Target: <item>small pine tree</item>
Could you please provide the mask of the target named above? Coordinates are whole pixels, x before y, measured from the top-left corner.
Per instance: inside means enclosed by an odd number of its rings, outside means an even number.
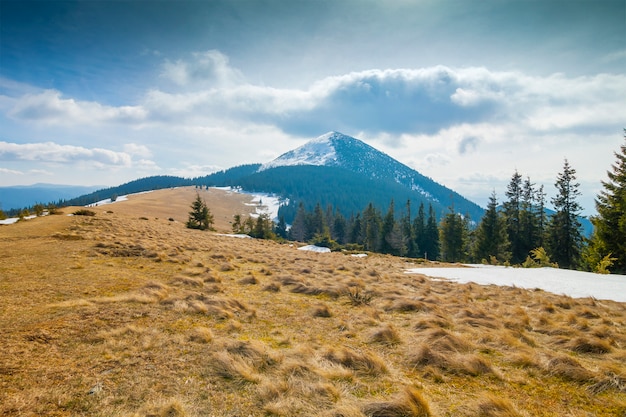
[[[204,200],[197,194],[196,198],[191,206],[192,210],[189,213],[189,217],[186,226],[191,229],[208,230],[213,230],[212,226],[214,221],[213,216],[210,211]]]

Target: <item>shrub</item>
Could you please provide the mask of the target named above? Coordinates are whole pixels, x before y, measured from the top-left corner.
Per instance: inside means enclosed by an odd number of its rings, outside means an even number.
[[[79,209],[73,213],[73,215],[78,216],[95,216],[96,214],[95,212],[90,210],[84,209]]]
[[[350,288],[345,294],[349,299],[351,304],[355,306],[366,305],[370,304],[373,298],[373,294],[366,292],[362,291],[358,288]]]

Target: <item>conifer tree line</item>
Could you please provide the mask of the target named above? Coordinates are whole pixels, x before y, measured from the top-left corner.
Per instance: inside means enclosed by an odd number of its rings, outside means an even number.
[[[562,268],[586,270],[603,273],[626,273],[626,143],[616,155],[617,161],[608,173],[608,181],[602,181],[604,189],[596,198],[597,216],[591,217],[595,230],[589,239],[584,238],[579,218],[583,209],[577,200],[581,196],[575,170],[566,159],[555,183],[556,195],[549,200],[553,209],[550,215],[546,209],[548,202],[543,185],[538,186],[515,170],[504,194],[504,199],[500,205],[495,189],[491,195],[485,213],[477,225],[468,215],[456,212],[452,206],[439,222],[431,204],[427,209],[422,202],[415,212],[409,199],[398,212],[393,200],[384,214],[370,202],[363,211],[345,217],[338,208],[330,205],[324,208],[318,203],[312,211],[306,211],[303,203],[299,204],[293,223],[288,231],[282,216],[276,225],[266,216],[243,221],[239,215],[234,218],[233,230],[257,237],[273,238],[277,237],[339,249],[363,250],[394,255],[450,262],[465,262],[531,266],[557,266]]]
[[[285,237],[295,241],[308,242],[333,249],[342,247],[409,257],[422,257],[435,260],[439,257],[439,232],[435,212],[431,204],[427,210],[422,202],[419,207],[415,217],[411,216],[411,203],[408,199],[405,206],[405,215],[396,218],[395,202],[391,201],[389,208],[384,214],[371,203],[361,212],[354,214],[347,218],[336,208],[329,206],[324,210],[318,203],[312,212],[306,212],[303,203],[299,204],[297,213],[292,225]]]

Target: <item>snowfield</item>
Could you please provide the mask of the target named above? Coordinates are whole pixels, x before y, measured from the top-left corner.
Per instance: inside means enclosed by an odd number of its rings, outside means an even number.
[[[483,285],[513,286],[528,289],[541,289],[552,293],[566,295],[576,298],[592,297],[598,299],[603,299],[626,302],[626,275],[604,275],[578,271],[550,268],[519,268],[483,265],[465,265],[465,267],[441,268],[419,268],[409,269],[404,272],[409,273],[422,274],[434,278],[441,278],[461,283],[467,283],[472,282]]]

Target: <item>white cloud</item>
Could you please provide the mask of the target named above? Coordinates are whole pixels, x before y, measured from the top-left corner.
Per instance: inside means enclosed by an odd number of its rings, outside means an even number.
[[[137,156],[147,158],[152,156],[152,152],[150,150],[147,146],[133,143],[124,144],[123,148],[126,153],[133,156]]]
[[[51,142],[19,144],[0,141],[0,160],[11,161],[35,161],[61,163],[88,161],[107,166],[119,166],[126,167],[131,165],[131,158],[129,154],[122,152],[117,152],[100,148],[87,148],[69,145],[62,145]]]
[[[138,170],[142,172],[156,172],[161,171],[161,169],[155,161],[145,159],[141,159],[135,162],[134,161],[134,165],[137,169]]]
[[[148,117],[146,112],[141,106],[124,106],[116,107],[108,106],[95,102],[79,101],[72,99],[64,99],[59,91],[53,90],[46,90],[38,93],[27,94],[15,99],[12,107],[8,112],[8,116],[14,119],[25,121],[67,126],[100,124],[107,123],[137,123]]]
[[[23,175],[25,174],[21,171],[13,170],[0,167],[0,173],[10,175]]]
[[[177,61],[164,61],[160,80],[170,83],[150,89],[138,102],[128,106],[112,106],[65,97],[60,91],[8,88],[14,96],[0,95],[0,111],[4,111],[5,120],[20,128],[4,132],[26,138],[29,131],[41,137],[43,127],[51,142],[24,145],[0,143],[0,160],[43,161],[95,161],[97,166],[129,167],[138,172],[153,173],[161,170],[187,177],[199,176],[244,163],[265,162],[309,139],[331,130],[338,130],[360,138],[419,171],[469,197],[486,201],[492,190],[508,180],[515,169],[550,188],[566,156],[580,174],[581,183],[590,184],[603,179],[621,139],[626,103],[626,74],[600,74],[583,77],[569,77],[563,74],[533,76],[517,71],[491,71],[485,67],[455,68],[440,66],[417,69],[376,69],[323,78],[305,88],[287,88],[250,84],[219,50],[190,55]],[[94,144],[92,149],[55,144],[62,138],[74,144],[84,138]],[[8,167],[26,172],[24,166]],[[123,152],[106,150],[114,146]]]
[[[163,63],[161,76],[180,87],[220,87],[236,85],[240,84],[244,82],[244,77],[240,71],[230,66],[228,57],[219,51],[215,50],[210,50],[205,52],[199,52],[193,53],[191,60],[185,61],[180,59],[174,62],[167,60]]]

